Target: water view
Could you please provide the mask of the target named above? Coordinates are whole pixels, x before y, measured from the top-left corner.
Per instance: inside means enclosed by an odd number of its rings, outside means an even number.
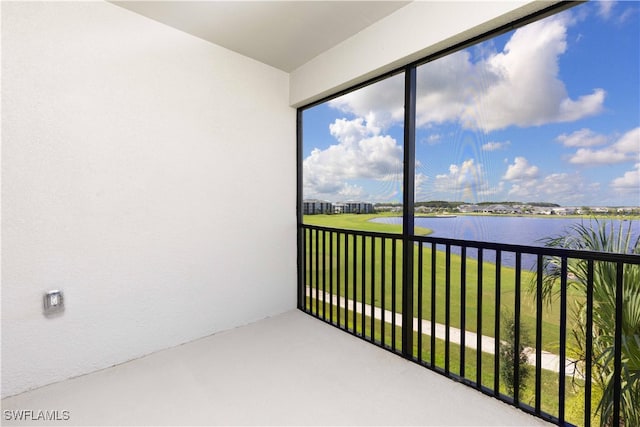
[[[452,217],[415,217],[415,225],[433,230],[432,237],[447,238],[530,246],[544,246],[544,239],[565,234],[576,224],[595,225],[595,220],[591,219],[567,218],[496,216],[467,216],[463,215]],[[632,227],[632,235],[635,240],[640,234],[640,221],[612,220],[616,229],[622,221],[624,230],[630,223]],[[401,217],[383,217],[374,219],[373,222],[399,224],[403,221]],[[516,263],[514,254],[503,252],[502,261],[503,265],[512,266]],[[523,267],[530,268],[534,267],[534,258],[524,256],[523,261]],[[495,262],[495,253],[491,251],[484,251],[483,256],[486,261]],[[476,259],[477,254],[470,248],[468,255]],[[460,254],[459,248],[452,247],[452,252]]]

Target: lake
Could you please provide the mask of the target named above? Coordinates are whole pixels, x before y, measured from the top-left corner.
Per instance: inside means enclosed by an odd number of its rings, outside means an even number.
[[[433,230],[432,237],[448,238],[531,246],[544,246],[543,238],[556,237],[567,232],[573,225],[582,223],[587,226],[595,222],[590,219],[547,217],[521,217],[492,215],[484,216],[472,216],[461,215],[454,217],[439,218],[435,217],[415,217],[415,225]],[[401,217],[384,217],[371,220],[375,222],[399,224],[403,222]],[[503,253],[502,260],[504,265],[511,266],[515,265],[515,257],[513,253]],[[632,221],[632,234],[634,238],[640,235],[640,221]],[[495,262],[495,251],[483,251],[484,260]],[[531,269],[531,258],[527,257],[523,262],[523,267]],[[470,257],[476,258],[476,251],[469,249],[467,253]],[[460,249],[452,246],[452,252],[459,253]],[[620,224],[620,220],[615,220],[614,223],[617,228]],[[622,228],[626,230],[627,225],[626,220]]]

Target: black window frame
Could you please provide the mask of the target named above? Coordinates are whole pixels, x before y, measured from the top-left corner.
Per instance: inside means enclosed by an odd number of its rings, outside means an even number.
[[[560,1],[530,14],[443,49],[435,53],[389,71],[300,107],[296,111],[296,163],[297,177],[296,208],[297,238],[297,290],[304,280],[302,268],[302,250],[303,198],[303,115],[304,111],[331,100],[399,74],[404,74],[405,78],[404,94],[405,106],[404,112],[403,167],[403,200],[402,213],[403,221],[402,238],[404,250],[408,252],[412,247],[411,238],[414,232],[415,172],[416,96],[416,70],[420,66],[446,56],[540,20],[567,10],[587,1]],[[403,302],[403,313],[409,313],[413,303],[413,286],[404,286],[404,283],[413,283],[413,257],[405,257],[403,259]],[[412,348],[412,334],[404,333],[402,338],[403,348]],[[303,297],[298,291],[297,299],[298,309],[304,304]]]

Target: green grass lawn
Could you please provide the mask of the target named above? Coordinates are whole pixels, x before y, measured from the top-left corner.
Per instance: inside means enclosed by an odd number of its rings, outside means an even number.
[[[388,224],[372,222],[370,220],[375,218],[386,217],[401,217],[400,213],[381,213],[379,214],[350,214],[328,215],[304,215],[304,224],[330,227],[349,230],[368,231],[376,232],[402,234],[402,224]],[[419,235],[427,235],[432,233],[432,230],[422,227],[414,227],[414,234]]]
[[[375,256],[372,255],[372,239],[366,238],[363,255],[362,238],[349,238],[346,243],[343,235],[338,246],[337,236],[332,240],[320,233],[318,239],[318,263],[316,267],[316,234],[311,233],[305,264],[306,283],[337,294],[361,301],[364,292],[364,302],[390,310],[395,295],[396,312],[400,312],[402,304],[402,241],[385,239],[383,251],[381,238],[375,239]],[[443,248],[436,249],[436,261],[433,265],[431,247],[422,248],[422,263],[420,263],[420,246],[414,245],[414,314],[416,318],[420,307],[422,319],[434,319],[439,323],[446,323],[446,308],[449,307],[449,324],[460,329],[463,310],[465,315],[464,330],[478,332],[478,307],[481,306],[482,335],[495,337],[496,293],[496,265],[485,261],[482,265],[482,292],[479,299],[478,280],[479,276],[478,261],[467,257],[465,274],[463,275],[462,257],[454,254],[450,255],[449,299],[451,304],[446,304],[446,260]],[[368,221],[378,215],[312,215],[304,217],[305,223],[336,228],[384,232],[400,232],[400,225],[381,224]],[[536,317],[535,296],[528,290],[535,279],[534,273],[523,269],[520,276],[521,289],[520,296],[522,326],[527,330],[533,347],[535,341],[535,321]],[[549,306],[545,305],[542,314],[542,346],[544,350],[558,353],[560,313],[559,304]],[[514,310],[516,293],[516,272],[514,268],[502,267],[500,273],[500,313]],[[396,257],[396,284],[394,293],[392,287],[394,245]],[[431,311],[432,293],[435,289],[435,313]],[[569,307],[577,299],[580,295],[570,294]],[[432,284],[432,273],[435,264],[435,282]],[[566,338],[571,342],[576,339],[570,335]],[[461,303],[464,288],[465,304]],[[348,260],[344,254],[348,249]],[[421,278],[421,286],[417,285]]]

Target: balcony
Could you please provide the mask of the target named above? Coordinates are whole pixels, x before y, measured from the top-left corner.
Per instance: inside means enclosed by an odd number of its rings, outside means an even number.
[[[295,310],[265,320],[224,332],[117,366],[21,394],[3,400],[3,425],[53,424],[58,425],[546,425],[543,421],[374,346]],[[37,410],[57,410],[60,417],[68,410],[68,421],[44,422],[7,420],[7,410],[12,418],[37,416]]]
[[[417,93],[420,62],[569,7],[573,2],[362,2],[252,2],[231,7],[230,2],[98,2],[2,2],[2,320],[2,421],[7,424],[182,424],[531,424],[562,421],[560,390],[571,385],[570,368],[557,361],[553,370],[542,366],[547,353],[569,362],[572,355],[534,343],[528,347],[541,385],[548,376],[557,391],[548,395],[542,386],[528,389],[554,401],[553,406],[518,391],[514,395],[491,387],[495,380],[498,316],[479,316],[484,310],[459,310],[463,298],[455,286],[466,279],[464,299],[490,308],[498,278],[469,256],[479,248],[450,241],[339,232],[326,229],[296,229],[295,208],[302,209],[302,133],[299,120],[308,107],[326,97],[403,72],[407,94]],[[558,99],[557,108],[606,93],[608,99],[625,99],[634,106],[633,90],[603,88],[599,71],[590,68],[597,81]],[[64,290],[65,311],[52,316],[42,314],[42,295],[52,290]],[[417,105],[407,108],[405,154],[414,151]],[[635,109],[597,103],[632,117],[615,131],[625,135],[637,128]],[[608,64],[619,83],[636,74],[598,56],[587,63]],[[403,196],[414,201],[412,183],[414,159],[405,160]],[[634,176],[636,158],[628,155],[627,169],[610,177],[618,184]],[[383,264],[356,263],[369,250],[378,257],[398,247]],[[636,40],[594,24],[610,36],[600,46],[621,46],[618,40]],[[615,373],[625,366],[620,357],[620,329],[615,330]],[[226,39],[204,40],[196,29],[221,30]],[[487,257],[519,248],[484,246],[479,252]],[[569,331],[556,328],[542,339],[571,340]],[[524,251],[522,268],[505,269],[509,277],[527,276]],[[308,247],[298,259],[301,275],[296,289],[296,248]],[[517,313],[514,292],[500,295]],[[637,49],[589,49],[596,55]],[[614,138],[614,129],[592,129],[600,136]],[[470,94],[486,79],[473,75]],[[338,34],[334,18],[353,30]],[[562,323],[558,304],[551,329]],[[478,138],[475,151],[495,140]],[[615,9],[619,18],[630,16],[618,3]],[[434,252],[440,269],[427,268]],[[397,93],[398,105],[415,97]],[[638,261],[612,258],[617,266]],[[538,85],[520,85],[543,95]],[[234,50],[235,40],[252,49]],[[542,64],[533,54],[518,55]],[[520,318],[532,311],[523,303]],[[415,257],[401,256],[417,246]],[[520,281],[522,296],[529,281]]]
[[[634,380],[634,342],[637,338],[631,314],[622,309],[637,292],[637,270],[631,266],[640,264],[639,255],[476,242],[450,239],[334,229],[303,224],[300,229],[300,270],[299,307],[304,311],[352,335],[553,423],[585,425],[597,424],[601,413],[596,388],[605,384],[610,397],[605,410],[611,425],[625,425],[623,406]],[[543,304],[550,290],[549,284],[558,289],[559,299]],[[610,316],[610,330],[602,327],[603,316]]]

